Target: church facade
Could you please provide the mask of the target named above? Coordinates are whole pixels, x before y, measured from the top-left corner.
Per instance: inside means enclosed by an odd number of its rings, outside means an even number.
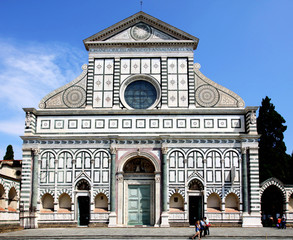
[[[194,64],[194,53],[199,39],[143,12],[140,12],[84,40],[85,46],[89,53],[88,63],[82,66],[82,73],[75,80],[45,96],[39,104],[39,109],[25,108],[26,116],[26,129],[23,138],[23,158],[21,202],[24,212],[21,219],[21,224],[26,227],[36,227],[49,224],[68,225],[83,225],[134,226],[141,225],[166,227],[193,225],[196,219],[206,216],[212,223],[224,225],[261,226],[258,157],[258,135],[256,127],[256,107],[245,107],[244,101],[235,93],[217,84],[202,74],[198,63]]]

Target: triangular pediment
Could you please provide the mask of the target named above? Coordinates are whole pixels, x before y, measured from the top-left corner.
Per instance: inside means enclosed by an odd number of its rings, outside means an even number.
[[[143,12],[139,12],[127,18],[84,40],[85,47],[88,51],[92,44],[97,44],[115,42],[166,42],[170,41],[175,42],[185,42],[193,45],[193,49],[196,49],[199,39],[177,28],[166,23]]]

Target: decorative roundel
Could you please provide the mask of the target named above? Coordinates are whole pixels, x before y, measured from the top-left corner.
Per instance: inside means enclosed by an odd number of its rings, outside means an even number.
[[[196,100],[199,105],[203,107],[211,107],[217,104],[219,100],[219,94],[218,90],[214,87],[210,85],[201,85],[196,91]]]
[[[130,32],[133,39],[138,40],[147,40],[151,35],[151,28],[147,25],[143,23],[139,23],[132,27]]]
[[[80,87],[76,86],[74,86],[69,88],[64,92],[63,97],[64,102],[66,105],[67,106],[71,108],[77,108],[81,106],[85,103],[86,97],[86,93],[84,89]]]
[[[120,88],[120,98],[121,102],[126,108],[131,109],[152,109],[157,106],[161,98],[161,89],[160,85],[157,80],[152,77],[148,75],[144,75],[138,74],[130,77],[123,81]]]

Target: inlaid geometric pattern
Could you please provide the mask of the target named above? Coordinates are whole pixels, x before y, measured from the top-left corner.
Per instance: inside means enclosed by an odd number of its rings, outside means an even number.
[[[187,107],[188,105],[188,63],[187,58],[168,58],[167,64],[168,76],[168,106],[171,107]]]
[[[95,59],[94,70],[93,99],[93,107],[100,108],[104,107],[111,108],[113,105],[113,91],[114,69],[114,59]]]
[[[128,77],[133,74],[149,74],[156,78],[160,83],[161,65],[161,60],[158,58],[137,58],[133,59],[125,58],[121,60],[121,71],[120,69],[121,75],[121,82]]]

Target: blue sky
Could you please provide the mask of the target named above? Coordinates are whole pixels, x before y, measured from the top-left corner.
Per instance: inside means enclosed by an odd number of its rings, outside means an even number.
[[[198,48],[195,52],[195,62],[200,62],[202,73],[214,81],[232,90],[243,98],[247,106],[260,106],[262,98],[266,96],[270,97],[277,110],[285,119],[288,127],[285,133],[285,141],[288,153],[293,152],[293,113],[292,109],[293,81],[293,0],[287,0],[147,0],[143,0],[143,11],[157,18],[193,35],[200,39]],[[4,156],[8,143],[13,145],[16,159],[21,159],[21,140],[18,136],[23,135],[24,127],[24,116],[23,107],[38,107],[38,103],[46,94],[72,80],[81,73],[81,65],[87,62],[87,52],[84,47],[82,40],[140,11],[140,0],[114,0],[110,1],[94,0],[41,0],[0,0],[0,114],[0,160]]]

